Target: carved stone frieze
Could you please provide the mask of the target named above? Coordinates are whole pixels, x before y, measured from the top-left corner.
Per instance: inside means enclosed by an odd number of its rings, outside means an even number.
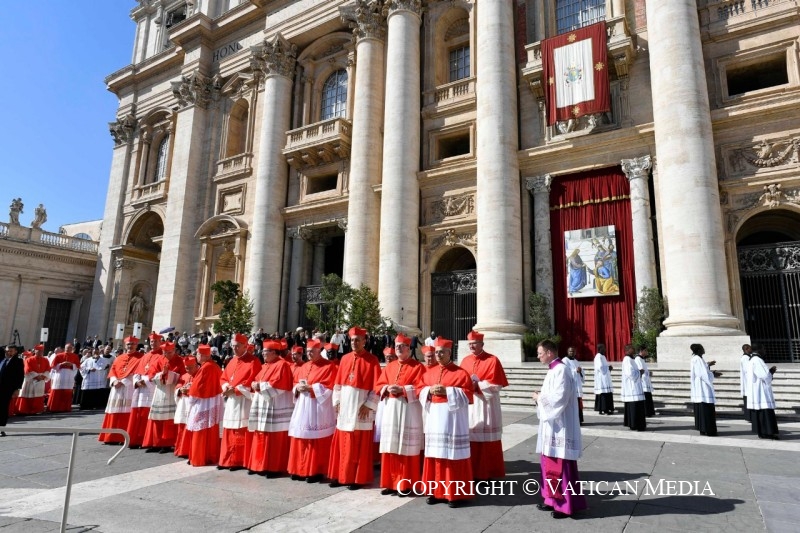
[[[445,230],[442,234],[431,240],[426,248],[430,253],[442,246],[446,246],[450,247],[458,245],[473,249],[477,249],[477,234],[468,232],[459,233],[453,228]]]
[[[344,22],[347,22],[352,30],[356,40],[371,38],[385,40],[387,31],[386,18],[388,7],[387,3],[382,0],[356,0],[354,6],[349,6],[340,8],[340,15]]]
[[[800,137],[769,140],[763,139],[757,143],[745,146],[735,146],[723,148],[723,160],[726,166],[726,174],[723,179],[741,175],[750,175],[755,172],[761,171],[778,170],[798,165],[800,161]]]
[[[431,276],[431,291],[434,293],[444,293],[475,292],[477,288],[477,272],[447,272],[445,273],[436,273]]]
[[[297,53],[297,46],[291,43],[279,34],[273,38],[272,42],[265,40],[262,47],[259,59],[260,63],[256,64],[255,67],[261,69],[265,75],[273,74],[277,74],[291,79],[294,75]]]
[[[430,206],[430,218],[429,223],[439,222],[449,217],[460,216],[466,216],[472,214],[475,208],[475,193],[468,193],[459,195],[446,197],[440,200],[432,202]]]
[[[792,244],[784,244],[772,245],[761,247],[747,247],[741,248],[738,252],[738,258],[740,273],[744,274],[751,273],[783,271],[796,271],[800,270],[800,245]]]
[[[133,133],[137,122],[135,118],[130,114],[109,123],[109,130],[116,146],[124,144],[130,141],[133,137]]]
[[[526,189],[533,194],[546,193],[550,192],[552,181],[552,177],[549,173],[544,175],[528,178],[526,180]]]
[[[652,162],[650,154],[641,157],[630,159],[622,159],[621,163],[622,170],[630,182],[635,179],[643,179],[647,180],[649,177],[649,171],[652,166]]]
[[[303,226],[294,226],[286,229],[286,234],[288,238],[295,239],[309,240],[312,236],[312,232],[310,229]]]
[[[186,76],[182,76],[180,81],[172,82],[172,90],[174,95],[178,101],[179,107],[184,108],[193,105],[203,108],[207,108],[212,98],[212,80],[203,75],[197,70]]]

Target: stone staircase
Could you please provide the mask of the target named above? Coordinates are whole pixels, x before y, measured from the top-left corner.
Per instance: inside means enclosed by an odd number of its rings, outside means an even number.
[[[657,363],[650,366],[654,391],[654,401],[657,412],[668,415],[691,415],[689,370],[658,369]],[[540,388],[547,369],[536,362],[518,367],[505,369],[510,386],[502,391],[502,403],[506,408],[531,409],[531,393]],[[776,400],[776,414],[780,420],[793,421],[800,421],[800,365],[779,365],[773,381],[773,390]],[[739,417],[741,413],[741,399],[738,372],[727,371],[720,377],[715,379],[716,411],[718,416]],[[584,412],[592,411],[594,404],[593,379],[593,370],[592,361],[581,362],[585,370],[586,380],[583,388],[584,402]],[[620,399],[621,385],[621,362],[610,362],[614,369],[612,373],[615,407],[619,410],[623,404]]]

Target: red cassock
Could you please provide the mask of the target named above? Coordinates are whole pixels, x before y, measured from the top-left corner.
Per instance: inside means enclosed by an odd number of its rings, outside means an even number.
[[[398,398],[408,403],[407,386],[417,390],[422,387],[422,380],[426,367],[415,359],[410,358],[405,361],[396,360],[387,364],[383,369],[375,387],[375,391],[381,398],[382,402],[385,397]],[[421,480],[421,465],[420,454],[407,455],[395,453],[381,453],[381,470],[380,487],[407,492],[414,483]],[[384,387],[395,385],[405,388],[401,394],[391,394],[387,393],[381,396]],[[418,424],[419,438],[422,439],[421,412],[420,408]],[[393,427],[392,430],[396,432],[395,437],[402,431],[407,432],[410,428]],[[388,428],[382,425],[382,440],[389,436],[383,434]],[[419,409],[419,402],[412,406],[407,406],[407,409]],[[400,420],[401,424],[409,422],[410,414],[406,414],[406,420]],[[417,398],[415,392],[412,400]],[[407,481],[400,483],[401,479]]]
[[[57,389],[51,387],[50,394],[48,400],[48,412],[72,412],[73,387]],[[80,358],[74,353],[62,352],[54,357],[51,368],[56,371],[62,363],[67,363],[73,365],[71,368],[77,372],[80,366]],[[65,365],[65,368],[69,368],[69,365]],[[74,375],[73,377],[73,386],[74,384]]]
[[[130,436],[130,447],[142,446],[146,429],[152,401],[153,389],[152,385],[145,384],[134,391],[133,403],[127,429]],[[149,376],[149,371],[163,356],[160,349],[157,351],[151,351],[145,354],[140,360],[135,373],[143,378]]]
[[[272,406],[254,413],[255,409],[251,409],[248,426],[252,433],[250,452],[245,465],[249,470],[257,472],[282,473],[287,472],[290,445],[288,431],[288,426],[291,415],[292,402],[291,398],[293,383],[291,364],[279,357],[273,363],[266,362],[259,373],[253,381],[260,383],[268,383],[276,391],[284,391],[279,399],[274,397]],[[286,429],[262,431],[258,429],[261,425],[286,427]],[[256,396],[261,392],[253,392],[253,406],[258,403]],[[253,420],[254,415],[257,419]]]
[[[302,438],[294,436],[290,438],[290,449],[288,467],[288,472],[293,475],[303,477],[322,475],[327,475],[333,434],[318,438]],[[310,361],[300,366],[298,371],[294,372],[294,384],[297,385],[301,380],[305,380],[308,385],[321,384],[331,395],[336,379],[336,368],[330,361],[320,358],[317,362]],[[300,408],[296,404],[293,419],[302,415]],[[335,415],[330,411],[331,426],[335,425]],[[324,409],[323,406],[314,405],[315,410]],[[309,392],[311,397],[316,398],[313,390]],[[330,403],[327,407],[332,410]]]
[[[143,443],[143,447],[151,447],[162,448],[175,446],[177,437],[177,428],[174,422],[174,407],[170,418],[163,420],[154,420],[151,415],[147,420]],[[173,372],[179,376],[183,375],[186,371],[183,359],[180,355],[175,354],[169,359],[163,355],[152,360],[147,371],[147,375],[150,380],[156,382],[156,374],[162,373],[161,379],[164,384],[168,379],[166,372]],[[171,405],[175,400],[174,396],[168,399]],[[159,410],[159,405],[154,407]]]
[[[196,375],[193,377],[188,395],[190,399],[200,405],[206,404],[211,408],[197,410],[195,404],[190,408],[189,419],[187,423],[187,438],[191,438],[191,446],[189,452],[189,461],[192,466],[203,466],[216,464],[220,453],[220,441],[219,426],[221,389],[220,380],[223,372],[214,361],[209,361],[202,364]],[[198,430],[192,430],[193,423],[204,426],[209,426]],[[213,404],[216,404],[216,413],[214,409]]]
[[[355,485],[367,485],[373,482],[374,476],[373,464],[374,458],[374,419],[377,397],[374,393],[375,385],[380,376],[381,369],[377,357],[363,349],[360,353],[351,352],[345,355],[340,362],[335,385],[342,388],[339,392],[341,401],[337,418],[337,424],[332,443],[328,477],[342,484]],[[357,389],[359,398],[363,396],[362,405],[370,404],[371,410],[365,422],[358,419],[358,402],[349,402],[348,398],[355,398],[353,389]],[[368,422],[370,429],[363,428]]]
[[[114,360],[108,375],[109,379],[114,378],[119,381],[132,377],[138,368],[138,365],[143,355],[139,351],[132,354],[126,353],[119,356]],[[127,429],[130,418],[130,406],[123,412],[106,412],[101,428]],[[98,440],[105,443],[121,443],[125,441],[122,436],[117,434],[104,433],[99,435]],[[113,402],[114,393],[112,385],[112,391],[109,399],[109,403]]]
[[[502,426],[499,394],[489,397],[474,392],[476,398],[471,407],[471,459],[473,471],[476,480],[486,480],[505,477],[505,467],[501,436]],[[471,354],[464,358],[460,365],[464,369],[472,376],[476,376],[482,382],[487,382],[494,386],[507,387],[508,382],[500,360],[496,356],[483,352],[478,356]],[[476,432],[482,432],[476,440]]]
[[[181,457],[188,458],[191,446],[191,442],[190,433],[186,431],[186,422],[175,424],[176,428],[175,455]],[[193,376],[188,373],[184,373],[178,381],[176,385],[176,390],[192,383]],[[188,407],[186,411],[188,415]]]
[[[221,377],[221,383],[223,390],[227,389],[226,384],[235,390],[233,399],[225,399],[226,408],[223,423],[223,430],[219,465],[225,467],[243,467],[249,455],[252,441],[252,435],[247,428],[247,417],[249,413],[249,402],[236,387],[242,386],[251,391],[251,384],[260,371],[262,366],[260,361],[252,355],[246,354],[241,357],[235,357],[227,364]],[[237,406],[232,410],[229,406],[230,402]],[[239,402],[243,402],[239,408]]]
[[[17,400],[17,413],[22,415],[37,414],[44,412],[44,395],[38,395],[34,397],[23,397],[22,395],[25,391],[25,384],[23,384],[23,388]],[[46,357],[40,356],[30,356],[24,359],[24,374],[34,373],[47,373],[50,369],[50,365]]]
[[[422,481],[426,483],[434,481],[454,482],[461,481],[468,485],[473,479],[471,462],[470,458],[460,459],[445,459],[426,456],[423,467]],[[473,387],[470,375],[462,368],[451,362],[443,368],[439,365],[428,368],[423,377],[423,387],[439,384],[449,387],[456,387],[462,390],[471,404],[473,400]],[[465,494],[456,494],[453,483],[448,484],[436,483],[434,492],[429,492],[429,496],[439,499],[445,499],[449,501],[474,498],[474,496]],[[447,403],[447,397],[429,395],[433,404]],[[465,421],[465,433],[468,441],[468,417]],[[426,454],[431,452],[432,446],[426,446]],[[426,398],[420,398],[421,403],[425,406]],[[427,415],[430,423],[431,413]],[[430,437],[426,433],[426,439]]]

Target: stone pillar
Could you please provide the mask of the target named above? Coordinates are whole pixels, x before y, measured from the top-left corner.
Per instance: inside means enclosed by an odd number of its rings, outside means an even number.
[[[254,324],[268,331],[277,330],[279,318],[281,278],[284,273],[281,268],[284,236],[284,222],[281,210],[285,203],[288,180],[288,168],[282,150],[286,143],[286,132],[290,127],[292,82],[297,48],[278,35],[270,42],[265,42],[261,59],[265,75],[262,118],[256,178],[252,242],[248,247],[247,286],[254,303]]]
[[[318,239],[314,242],[312,266],[312,275],[311,284],[318,285],[322,283],[322,279],[324,275],[326,247],[328,243],[323,239]]]
[[[632,227],[634,270],[637,300],[641,297],[644,287],[653,288],[657,287],[655,256],[652,231],[650,199],[648,182],[651,165],[651,157],[647,155],[639,158],[621,160],[622,169],[630,183],[630,198],[632,221]]]
[[[669,315],[664,324],[667,328],[659,339],[659,364],[666,355],[682,361],[684,367],[691,342],[701,342],[710,356],[720,362],[722,353],[736,358],[745,339],[731,310],[728,274],[726,268],[723,231],[712,126],[696,2],[692,0],[646,0],[646,11],[648,23],[656,153],[661,175],[658,193],[662,219],[659,236],[663,244],[665,273],[668,287]]]
[[[291,260],[289,278],[287,325],[288,329],[292,330],[299,325],[300,312],[299,289],[302,283],[304,258],[306,253],[306,239],[309,237],[307,229],[300,227],[287,228],[286,235],[292,242]]]
[[[419,0],[392,1],[387,20],[388,28],[386,69],[387,75],[385,101],[390,104],[385,107],[384,124],[383,167],[380,238],[381,243],[378,294],[384,313],[391,318],[401,331],[418,333],[419,269],[419,234],[418,230],[419,190],[417,175],[420,153],[420,41],[421,9]]]
[[[550,302],[550,313],[551,327],[555,328],[554,317],[554,287],[550,217],[550,205],[549,196],[552,179],[550,173],[538,177],[527,178],[526,187],[533,197],[534,259],[535,292],[546,296]]]
[[[302,114],[302,121],[301,126],[305,126],[311,123],[312,103],[313,68],[310,63],[304,65],[302,79],[303,85]]]
[[[350,161],[348,216],[348,230],[345,240],[345,255],[347,259],[343,273],[343,280],[355,287],[365,284],[374,290],[378,289],[378,260],[380,249],[380,204],[372,187],[381,182],[383,100],[384,96],[384,42],[386,31],[385,19],[382,13],[382,3],[365,0],[356,0],[354,8],[342,8],[342,18],[350,21],[356,41],[355,88],[352,125],[352,144]]]
[[[625,15],[625,0],[606,0],[606,19],[610,19],[620,17]]]
[[[477,297],[479,302],[476,329],[486,334],[488,351],[503,351],[497,354],[506,363],[519,363],[522,359],[520,335],[524,332],[523,313],[520,196],[520,181],[518,160],[517,91],[514,44],[513,3],[507,0],[482,0],[477,10],[477,88],[477,240],[478,244],[477,267]],[[515,341],[511,343],[490,345],[490,339]]]
[[[109,317],[114,288],[113,283],[114,279],[113,256],[112,247],[118,244],[121,237],[124,220],[123,209],[128,189],[136,119],[129,115],[109,124],[110,132],[114,140],[109,182],[98,249],[98,255],[87,333],[100,335],[103,339],[112,336],[115,325],[110,323]]]

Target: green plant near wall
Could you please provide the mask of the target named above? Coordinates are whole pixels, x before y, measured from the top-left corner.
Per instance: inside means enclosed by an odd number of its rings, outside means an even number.
[[[666,311],[666,303],[656,288],[650,288],[644,287],[635,307],[632,337],[632,342],[637,349],[642,345],[647,347],[649,356],[653,361],[657,361],[657,338],[662,329]]]
[[[537,358],[537,346],[541,341],[550,340],[558,344],[561,340],[560,336],[556,334],[552,331],[552,324],[550,314],[550,301],[545,295],[531,291],[528,295],[528,330],[523,336],[522,343],[526,361],[535,361]]]

